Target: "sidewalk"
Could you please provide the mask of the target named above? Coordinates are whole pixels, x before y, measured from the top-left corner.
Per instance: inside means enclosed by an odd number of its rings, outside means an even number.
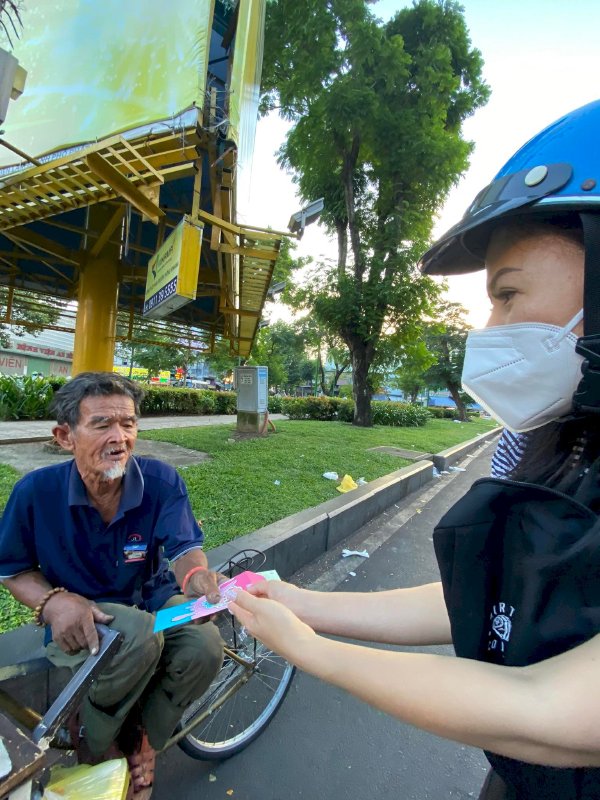
[[[0,445],[42,441],[52,438],[51,431],[56,422],[52,420],[38,420],[36,421],[6,421],[0,422]],[[179,428],[226,424],[236,425],[236,415],[214,415],[206,416],[193,415],[189,416],[168,416],[146,417],[139,418],[139,431],[169,428]],[[274,421],[288,419],[284,414],[272,414],[269,418]]]

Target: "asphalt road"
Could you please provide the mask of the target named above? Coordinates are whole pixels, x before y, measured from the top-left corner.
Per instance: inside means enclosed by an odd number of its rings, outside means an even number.
[[[372,800],[377,797],[392,800],[464,799],[477,797],[485,775],[487,762],[478,750],[445,741],[401,723],[336,689],[305,674],[297,674],[286,700],[268,729],[243,752],[221,764],[195,761],[176,748],[159,756],[153,800],[293,800]],[[342,545],[351,549],[367,549],[371,558],[341,559],[341,550],[326,555],[293,577],[295,583],[333,590],[372,591],[429,582],[438,578],[431,537],[434,524],[477,478],[488,474],[492,445],[482,452],[461,462],[466,471],[445,476],[366,526]],[[441,647],[427,650],[451,655],[451,648]]]

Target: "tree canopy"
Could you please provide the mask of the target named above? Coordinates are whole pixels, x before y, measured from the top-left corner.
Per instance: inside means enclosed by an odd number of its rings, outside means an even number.
[[[437,285],[419,274],[416,263],[429,242],[434,215],[466,166],[473,145],[461,137],[461,122],[488,99],[488,89],[481,76],[481,53],[472,47],[460,6],[452,0],[419,0],[412,7],[401,10],[386,24],[376,19],[365,0],[277,0],[268,6],[263,74],[262,110],[276,110],[293,124],[279,153],[280,163],[291,172],[304,202],[324,197],[323,224],[337,238],[338,254],[336,263],[319,265],[304,290],[304,302],[318,323],[340,336],[351,353],[356,425],[371,425],[369,373],[384,339],[392,336],[400,348],[419,337],[421,320],[438,294]]]

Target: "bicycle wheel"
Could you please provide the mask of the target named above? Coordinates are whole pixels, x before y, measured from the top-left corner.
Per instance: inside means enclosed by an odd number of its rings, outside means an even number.
[[[294,667],[254,638],[241,634],[234,624],[229,623],[226,630],[221,623],[221,633],[226,643],[225,657],[221,669],[206,693],[186,710],[178,729],[190,728],[188,734],[178,740],[178,744],[185,753],[199,760],[224,760],[239,752],[259,736],[277,712],[287,693],[295,671]]]

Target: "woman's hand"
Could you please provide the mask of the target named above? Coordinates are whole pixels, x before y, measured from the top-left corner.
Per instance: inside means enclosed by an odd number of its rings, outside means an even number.
[[[276,601],[287,607],[298,617],[304,621],[307,610],[307,600],[310,596],[310,591],[298,587],[283,581],[276,580],[272,581],[261,581],[248,587],[248,593],[258,597],[265,598]]]
[[[278,583],[274,582],[262,582],[253,586],[254,592],[250,593],[242,590],[237,591],[236,599],[229,604],[230,611],[247,630],[252,635],[290,662],[297,663],[303,652],[318,638],[313,630],[281,603],[267,598],[266,593],[256,597],[256,587]]]

